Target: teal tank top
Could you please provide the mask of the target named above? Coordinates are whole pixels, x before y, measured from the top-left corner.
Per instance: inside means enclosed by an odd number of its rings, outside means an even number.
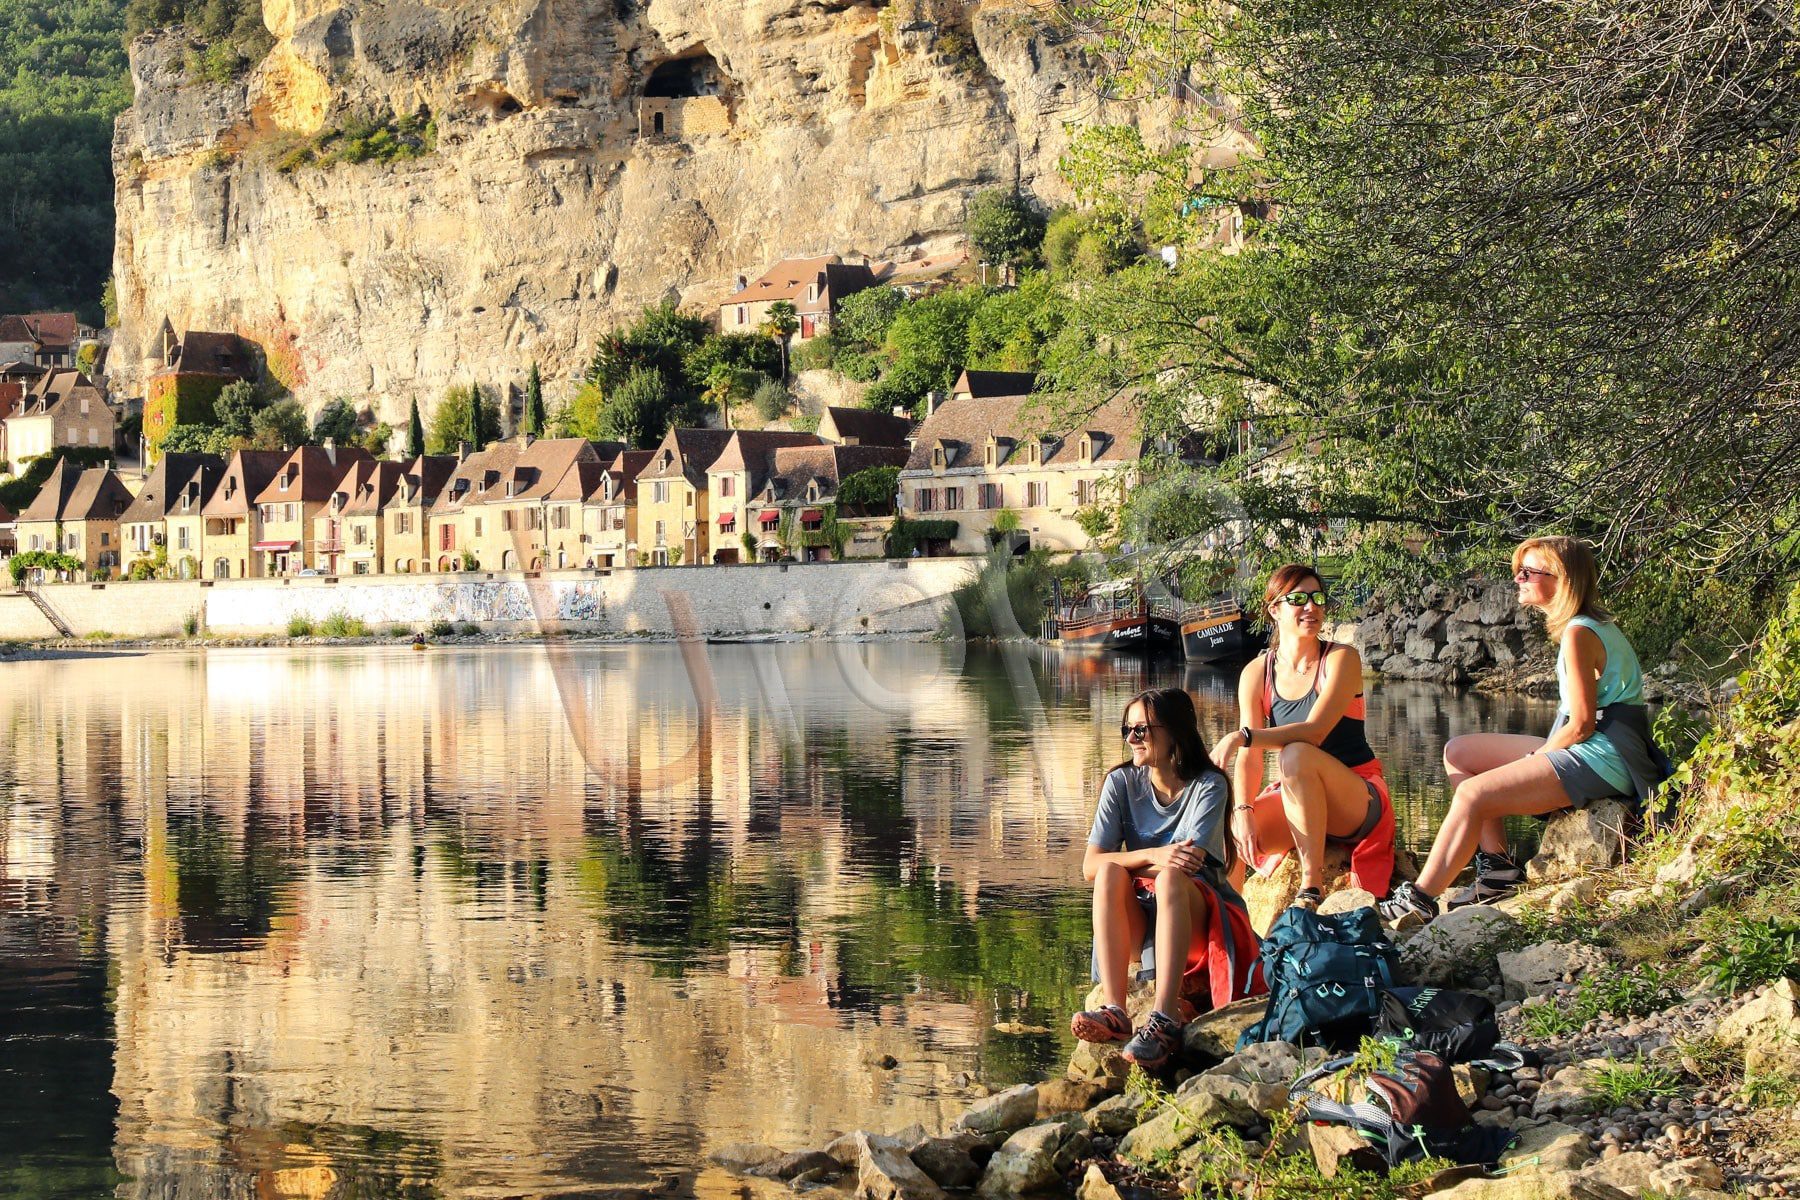
[[[1605,653],[1605,664],[1597,681],[1596,707],[1604,708],[1617,704],[1639,704],[1643,702],[1641,668],[1633,647],[1615,623],[1578,615],[1569,624],[1590,630],[1601,640]],[[1569,753],[1623,793],[1631,792],[1631,777],[1622,757],[1607,735],[1596,732],[1586,740],[1569,748]],[[1570,685],[1564,656],[1559,653],[1555,662],[1559,689],[1558,721],[1568,717]]]

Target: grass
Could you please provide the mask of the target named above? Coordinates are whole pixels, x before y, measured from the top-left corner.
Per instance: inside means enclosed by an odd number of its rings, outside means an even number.
[[[480,636],[483,631],[479,624],[472,622],[463,622],[457,628],[457,632],[463,636]]]
[[[1590,1021],[1605,1016],[1620,1018],[1638,1018],[1659,1012],[1679,1002],[1681,996],[1668,985],[1667,977],[1661,969],[1648,964],[1640,964],[1625,971],[1590,972],[1582,977],[1572,998],[1548,1000],[1525,1007],[1521,1013],[1525,1037],[1534,1040],[1543,1040],[1579,1030]]]
[[[314,624],[309,617],[297,615],[290,617],[287,627],[288,637],[295,638],[308,637],[314,635]]]
[[[1781,1072],[1746,1073],[1740,1093],[1750,1107],[1760,1109],[1791,1109],[1800,1102],[1800,1080]]]
[[[1608,1062],[1595,1071],[1594,1092],[1606,1108],[1637,1107],[1657,1098],[1672,1099],[1684,1094],[1679,1074],[1673,1070],[1648,1062],[1640,1056],[1637,1060]]]
[[[184,635],[190,637],[195,636],[200,632],[201,622],[200,614],[196,612],[190,612],[183,619],[182,627]]]
[[[108,641],[113,639],[115,635],[109,631],[103,630],[94,630],[85,635],[85,640],[92,641]]]
[[[397,639],[410,636],[411,630],[404,625],[394,624],[389,627],[387,631],[388,637]]]
[[[1716,986],[1733,994],[1786,977],[1800,977],[1800,925],[1771,916],[1759,919],[1743,918],[1734,923],[1721,940],[1712,943],[1702,966]]]
[[[447,620],[440,619],[432,622],[428,629],[428,633],[435,638],[442,638],[452,636],[456,630],[455,624]]]

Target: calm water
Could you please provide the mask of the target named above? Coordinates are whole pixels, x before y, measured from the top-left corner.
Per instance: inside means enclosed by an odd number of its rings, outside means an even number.
[[[813,1145],[835,1130],[933,1125],[958,1110],[961,1073],[998,1085],[1045,1070],[1067,1054],[1066,1011],[1086,988],[1087,920],[1078,864],[1098,778],[1122,751],[1115,732],[1125,698],[1150,683],[1183,682],[1198,694],[1211,733],[1235,724],[1229,679],[1211,672],[1148,671],[1127,661],[1031,660],[925,644],[672,647],[232,650],[9,664],[0,674],[0,1195],[23,1197],[353,1197],[737,1194],[737,1184],[695,1164],[724,1142]],[[1543,729],[1546,706],[1392,683],[1373,691],[1370,724],[1414,842],[1425,840],[1445,799],[1436,757],[1446,735],[1478,727]],[[1001,1033],[1003,1021],[1050,1027],[1052,1034]]]

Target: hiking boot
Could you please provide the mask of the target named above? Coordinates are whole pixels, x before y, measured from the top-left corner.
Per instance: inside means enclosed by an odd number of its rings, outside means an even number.
[[[1404,880],[1395,885],[1388,897],[1378,903],[1377,908],[1382,921],[1398,931],[1426,924],[1438,917],[1440,910],[1436,900],[1416,887],[1413,882]]]
[[[1071,1018],[1071,1033],[1077,1040],[1090,1043],[1110,1043],[1124,1041],[1131,1037],[1132,1029],[1128,1014],[1117,1005],[1103,1005],[1096,1009],[1078,1012]]]
[[[1123,1057],[1148,1072],[1157,1072],[1167,1065],[1182,1042],[1182,1026],[1159,1010],[1153,1010],[1145,1023],[1126,1044],[1121,1052]]]
[[[1323,898],[1321,889],[1314,887],[1308,887],[1300,890],[1291,902],[1290,907],[1303,909],[1309,912],[1316,912]]]
[[[1514,893],[1524,882],[1525,872],[1519,864],[1506,855],[1477,850],[1474,858],[1475,878],[1469,886],[1458,890],[1446,897],[1448,908],[1455,908],[1470,904],[1482,904],[1494,902]]]

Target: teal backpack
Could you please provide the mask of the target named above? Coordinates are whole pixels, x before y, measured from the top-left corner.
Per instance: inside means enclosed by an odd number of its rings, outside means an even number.
[[[1274,921],[1262,946],[1262,965],[1270,991],[1264,1018],[1241,1035],[1238,1048],[1265,1041],[1282,1041],[1340,1052],[1354,1050],[1364,1036],[1372,1033],[1382,1006],[1382,992],[1396,985],[1398,953],[1383,931],[1375,909],[1363,908],[1329,916],[1290,906]]]

